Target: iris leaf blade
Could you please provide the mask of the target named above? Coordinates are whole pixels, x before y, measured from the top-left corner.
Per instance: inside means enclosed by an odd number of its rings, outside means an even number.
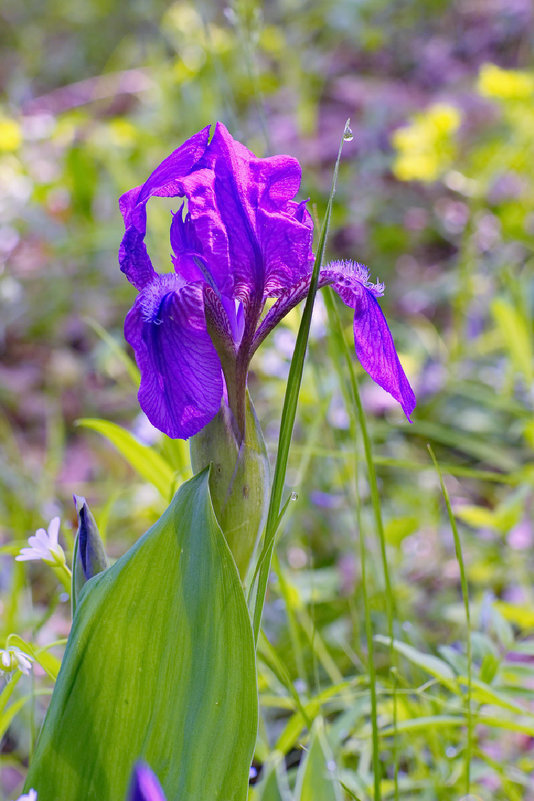
[[[182,486],[161,519],[112,567],[90,580],[81,592],[64,660],[27,780],[27,787],[37,789],[40,801],[53,801],[62,796],[74,801],[112,801],[125,798],[133,763],[139,758],[146,759],[160,779],[168,801],[199,801],[218,797],[233,801],[245,801],[248,787],[248,773],[257,731],[257,700],[254,644],[248,611],[235,564],[215,518],[211,504],[207,469]]]
[[[155,486],[163,497],[168,500],[175,484],[175,473],[167,461],[154,449],[140,442],[128,431],[115,423],[100,419],[85,418],[77,420],[77,424],[101,434],[110,441],[140,476]]]

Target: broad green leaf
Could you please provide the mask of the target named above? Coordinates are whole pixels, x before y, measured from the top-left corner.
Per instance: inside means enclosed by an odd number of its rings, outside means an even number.
[[[466,721],[464,716],[450,715],[437,715],[417,718],[399,722],[397,728],[398,732],[408,733],[406,732],[427,731],[431,729],[465,726]],[[497,718],[491,715],[479,714],[475,722],[489,727],[527,734],[529,736],[534,736],[534,722],[528,719],[520,718],[516,715],[512,718],[501,717]],[[380,730],[381,736],[392,736],[394,731],[392,726],[387,726]]]
[[[455,515],[464,522],[474,528],[488,528],[499,531],[506,532],[513,526],[518,523],[523,511],[523,503],[521,498],[514,503],[503,504],[499,506],[494,510],[474,505],[467,505],[458,507],[455,511]]]
[[[452,726],[464,726],[466,721],[464,716],[456,715],[433,715],[416,718],[416,717],[403,721],[397,722],[397,732],[405,732],[423,731]],[[380,736],[392,736],[395,730],[393,726],[389,725],[379,730]]]
[[[433,676],[446,682],[455,681],[455,675],[452,669],[446,662],[435,656],[421,652],[408,644],[394,639],[393,646],[396,651],[404,656],[411,662]],[[390,638],[377,634],[374,638],[376,642],[390,646]]]
[[[415,515],[409,515],[407,516],[399,516],[392,519],[385,525],[384,533],[387,543],[397,547],[402,543],[404,539],[416,531],[419,525],[419,518]]]
[[[482,660],[479,673],[481,681],[487,684],[491,684],[496,675],[500,665],[500,661],[499,657],[492,653],[486,653]]]
[[[154,449],[139,442],[131,433],[114,423],[100,419],[84,418],[77,421],[77,424],[98,432],[107,438],[117,449],[134,469],[146,480],[154,485],[166,500],[171,496],[175,486],[175,474],[172,468],[164,458]]]
[[[499,717],[497,718],[491,715],[480,714],[476,721],[484,725],[498,729],[504,729],[508,731],[513,731],[525,734],[530,737],[534,736],[534,718],[522,718],[516,715],[511,718]]]
[[[489,528],[493,529],[497,528],[496,514],[491,510],[486,508],[473,505],[466,505],[455,508],[455,515],[461,520],[474,528]]]
[[[248,773],[257,731],[257,700],[254,645],[249,615],[236,567],[214,515],[208,489],[209,474],[207,469],[182,486],[161,519],[111,568],[91,579],[82,590],[58,681],[29,772],[26,786],[37,789],[39,801],[123,801],[133,763],[140,757],[147,761],[160,779],[168,801],[205,801],[209,799],[244,801],[247,795]]]
[[[296,801],[341,801],[342,796],[340,784],[335,774],[335,765],[329,745],[327,741],[322,718],[317,718],[313,727],[309,749],[307,754],[300,766],[297,778],[297,787],[295,795]]]

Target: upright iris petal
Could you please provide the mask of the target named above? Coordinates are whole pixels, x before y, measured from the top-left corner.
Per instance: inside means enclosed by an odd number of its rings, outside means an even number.
[[[273,327],[308,293],[313,263],[311,247],[313,224],[305,203],[294,199],[300,187],[301,170],[297,160],[288,156],[259,158],[230,136],[224,125],[217,123],[210,142],[208,127],[193,136],[160,164],[144,184],[125,193],[119,201],[126,228],[119,252],[120,268],[140,292],[125,321],[126,338],[133,347],[141,373],[140,404],[153,424],[171,437],[188,438],[197,433],[216,415],[224,396],[234,416],[239,437],[244,438],[247,369],[257,347]],[[351,262],[335,262],[321,270],[318,286],[331,285],[354,311],[355,352],[367,373],[399,402],[409,419],[416,400],[400,363],[386,322],[377,300],[382,288],[369,283],[366,268]],[[153,196],[186,198],[172,217],[170,236],[174,273],[160,274],[154,269],[146,248],[146,202]],[[262,320],[266,299],[278,298]]]

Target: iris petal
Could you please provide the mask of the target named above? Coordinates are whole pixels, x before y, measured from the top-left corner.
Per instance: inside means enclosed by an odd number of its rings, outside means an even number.
[[[198,238],[203,244],[205,257],[222,293],[228,295],[228,287],[221,284],[216,269],[231,277],[233,284],[233,296],[246,302],[252,296],[263,299],[266,295],[266,285],[270,282],[280,288],[307,271],[311,253],[312,226],[311,219],[303,206],[292,201],[300,186],[301,170],[297,160],[288,156],[258,158],[244,146],[232,138],[224,126],[218,123],[203,162],[208,169],[191,173],[184,182],[189,210]],[[285,272],[279,271],[282,264]]]
[[[119,251],[119,263],[122,270],[133,285],[141,289],[154,277],[155,273],[144,242],[146,231],[146,202],[153,196],[173,197],[184,194],[181,180],[193,170],[206,150],[209,133],[209,125],[192,137],[167,157],[154,171],[144,184],[123,194],[119,201],[119,206],[123,216],[126,230]]]
[[[383,290],[383,286],[370,284],[367,280],[367,270],[360,265],[353,265],[345,263],[340,271],[333,269],[324,271],[323,278],[330,273],[333,287],[348,306],[354,309],[354,341],[356,354],[362,366],[374,381],[399,402],[408,420],[416,405],[416,399],[398,357],[392,336],[383,313],[376,298]]]
[[[382,311],[376,298],[383,294],[383,285],[369,283],[367,268],[360,264],[349,262],[333,262],[320,271],[318,287],[331,285],[345,303],[354,310],[354,339],[356,354],[363,367],[375,382],[393,396],[400,404],[408,419],[416,405],[416,399],[398,358],[392,336]],[[309,274],[283,290],[257,329],[252,346],[253,353],[269,333],[289,312],[293,308],[305,298],[309,290],[311,275]]]
[[[188,439],[203,428],[218,412],[223,392],[223,385],[220,362],[207,331],[204,317],[201,284],[187,284],[171,290],[162,283],[162,293],[158,304],[154,306],[152,297],[148,307],[142,292],[125,320],[125,337],[134,349],[141,376],[141,383],[138,397],[141,407],[153,425],[171,437]],[[150,305],[153,310],[152,318],[147,318],[147,309]]]

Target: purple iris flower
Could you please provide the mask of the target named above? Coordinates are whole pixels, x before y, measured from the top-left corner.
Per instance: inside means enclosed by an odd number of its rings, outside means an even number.
[[[313,222],[304,202],[295,202],[302,174],[297,159],[283,155],[260,159],[231,137],[225,126],[218,122],[210,140],[210,126],[197,133],[165,159],[142,185],[124,194],[119,201],[126,228],[119,252],[120,269],[140,292],[125,321],[125,337],[134,350],[141,373],[139,402],[152,424],[173,438],[188,438],[197,433],[216,415],[224,396],[233,412],[239,435],[243,437],[247,372],[253,353],[275,325],[308,294],[313,264],[312,244]],[[377,301],[384,287],[369,282],[367,268],[353,262],[333,262],[320,271],[319,286],[331,285],[346,304],[355,310],[354,331],[356,354],[367,373],[399,402],[408,418],[415,406],[415,398],[399,361],[389,329]],[[173,272],[156,273],[146,249],[146,204],[153,195],[186,199],[173,215],[170,230]],[[268,298],[277,299],[262,318]]]
[[[127,801],[166,801],[162,788],[156,776],[147,764],[143,762],[138,762],[135,766],[132,775]]]

